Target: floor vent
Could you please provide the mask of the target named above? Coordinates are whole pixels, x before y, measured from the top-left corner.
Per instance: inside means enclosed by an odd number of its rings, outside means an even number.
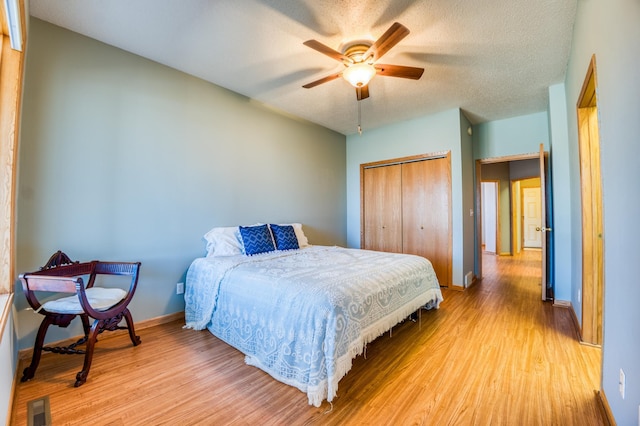
[[[51,426],[51,416],[50,411],[49,396],[44,396],[44,397],[27,402],[27,414],[28,426]]]

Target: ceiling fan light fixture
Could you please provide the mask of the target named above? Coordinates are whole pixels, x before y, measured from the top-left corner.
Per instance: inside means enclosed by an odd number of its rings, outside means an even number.
[[[356,88],[366,86],[369,82],[376,74],[376,70],[374,66],[370,64],[364,62],[360,62],[349,66],[343,71],[343,78]]]

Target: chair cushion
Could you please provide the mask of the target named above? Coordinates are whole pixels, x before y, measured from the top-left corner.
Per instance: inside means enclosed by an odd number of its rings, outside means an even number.
[[[127,293],[124,289],[116,288],[93,287],[86,289],[85,293],[90,306],[95,310],[99,311],[103,311],[108,309],[124,299]],[[66,314],[80,314],[84,312],[77,295],[74,295],[54,300],[48,301],[41,306],[48,312]]]

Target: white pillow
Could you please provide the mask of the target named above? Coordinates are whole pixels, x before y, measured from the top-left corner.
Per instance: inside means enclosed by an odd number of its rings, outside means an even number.
[[[207,243],[206,246],[207,256],[230,256],[243,254],[243,245],[240,237],[239,228],[237,227],[215,227],[203,236]]]
[[[309,243],[307,237],[306,237],[302,228],[302,224],[300,223],[290,223],[286,224],[279,224],[277,225],[286,226],[288,225],[293,226],[298,242],[299,247],[302,248],[309,246]]]
[[[244,254],[244,246],[239,231],[239,227],[215,227],[205,234],[207,256],[231,256]],[[284,226],[288,225],[293,226],[298,242],[299,247],[302,248],[309,246],[308,240],[304,233],[301,223],[289,223],[285,224],[278,224]],[[262,223],[258,223],[252,226],[262,225]]]

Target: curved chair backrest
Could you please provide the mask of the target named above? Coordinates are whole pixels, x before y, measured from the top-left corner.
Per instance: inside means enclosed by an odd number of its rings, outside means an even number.
[[[72,261],[67,254],[59,250],[52,255],[44,266],[39,269],[43,270],[70,264],[76,264],[80,261]]]

